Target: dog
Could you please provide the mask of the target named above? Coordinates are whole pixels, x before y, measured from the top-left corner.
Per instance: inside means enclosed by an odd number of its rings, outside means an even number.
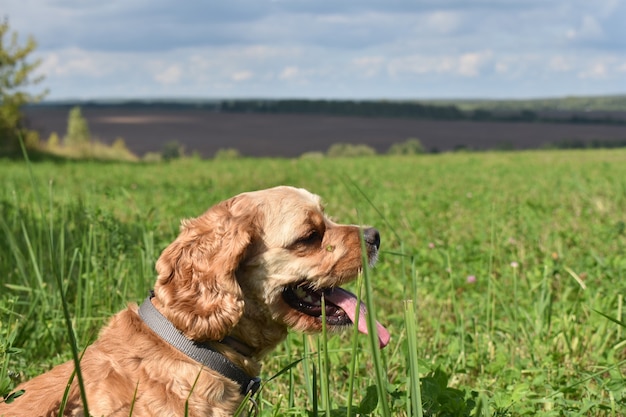
[[[80,362],[85,391],[79,389],[72,360],[17,387],[16,392],[24,392],[9,404],[0,402],[0,416],[57,416],[63,406],[63,416],[87,416],[83,396],[90,416],[232,416],[243,401],[253,395],[259,387],[260,362],[286,337],[288,329],[309,333],[320,332],[325,325],[329,330],[339,330],[356,323],[361,333],[367,333],[366,307],[357,308],[356,296],[339,287],[355,279],[363,267],[363,258],[373,267],[379,254],[380,236],[375,228],[335,223],[326,216],[319,197],[304,189],[282,186],[274,188],[244,193],[217,204],[197,218],[183,220],[179,236],[162,253],[156,263],[157,278],[153,292],[141,305],[131,304],[113,317],[94,343],[85,350]],[[377,322],[376,328],[381,349],[390,341],[389,332]]]

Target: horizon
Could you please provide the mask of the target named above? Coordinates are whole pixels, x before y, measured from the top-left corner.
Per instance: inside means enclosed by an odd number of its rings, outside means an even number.
[[[227,101],[231,100],[236,101],[281,101],[296,100],[307,101],[333,101],[372,102],[488,102],[508,101],[513,102],[538,101],[545,101],[575,99],[626,98],[626,91],[622,93],[589,95],[538,96],[525,98],[513,97],[494,98],[486,97],[474,97],[460,98],[456,97],[428,98],[392,98],[378,97],[351,98],[301,97],[297,96],[275,97],[259,97],[251,96],[231,97],[227,96],[221,97],[196,97],[192,96],[150,97],[105,97],[83,98],[61,98],[49,99],[44,97],[41,101],[34,103],[28,103],[31,105],[56,103],[95,102],[143,102],[147,103],[156,102],[210,102]]]

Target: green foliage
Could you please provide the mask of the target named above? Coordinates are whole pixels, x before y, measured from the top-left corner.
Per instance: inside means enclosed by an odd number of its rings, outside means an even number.
[[[376,410],[379,404],[378,391],[377,387],[375,385],[371,385],[365,388],[365,393],[360,403],[351,407],[350,411],[348,411],[348,407],[344,406],[338,406],[327,411],[325,410],[316,410],[318,411],[308,410],[307,414],[309,417],[330,415],[330,417],[342,417],[349,416],[353,417],[362,416],[368,416],[373,414]]]
[[[163,160],[162,155],[161,153],[155,152],[148,152],[142,157],[142,161],[150,163],[155,163],[160,162]]]
[[[471,397],[467,399],[464,391],[448,387],[448,382],[449,376],[440,369],[437,369],[421,378],[421,389],[423,402],[424,416],[433,417],[469,417],[476,404],[475,399],[476,393],[472,393]]]
[[[81,109],[78,105],[69,110],[67,126],[67,133],[64,139],[64,145],[68,147],[85,145],[91,141],[91,134],[89,129],[87,120],[82,115]]]
[[[33,38],[28,38],[25,44],[21,45],[16,32],[11,32],[7,18],[0,22],[0,150],[13,150],[18,148],[19,136],[25,137],[26,131],[20,127],[21,116],[20,109],[24,104],[38,101],[44,96],[45,92],[38,95],[33,95],[26,92],[26,88],[42,81],[42,77],[32,78],[32,74],[40,64],[39,59],[29,63],[29,56],[36,49],[36,44]]]
[[[583,112],[594,111],[615,111],[622,112],[626,111],[626,95],[620,95],[592,96],[575,96],[559,98],[507,100],[437,100],[427,101],[428,104],[437,105],[453,105],[464,111],[469,111],[474,112],[474,116],[477,120],[484,116],[491,117],[490,111],[505,111],[507,112],[524,110],[529,111],[552,111],[556,110],[567,111],[579,111]]]
[[[22,137],[24,141],[25,146],[30,149],[35,149],[39,147],[40,143],[40,136],[38,132],[33,130],[26,130],[23,135]]]
[[[122,151],[129,151],[124,139],[121,137],[117,137],[114,141],[111,146],[114,150]]]
[[[178,159],[184,156],[184,147],[179,141],[173,140],[175,141],[169,141],[165,143],[162,147],[161,154],[163,160],[168,161],[175,159]]]
[[[214,158],[214,159],[221,160],[228,160],[237,159],[241,157],[242,156],[240,152],[236,149],[234,148],[226,148],[224,149],[220,149],[215,153]]]
[[[349,116],[380,117],[400,117],[425,119],[448,120],[463,118],[462,112],[454,105],[437,105],[422,103],[414,101],[387,101],[383,100],[375,101],[321,100],[287,99],[281,100],[232,100],[214,103],[216,110],[231,113],[251,113],[314,114],[327,114]]]
[[[416,138],[409,138],[404,142],[398,143],[394,143],[389,149],[387,153],[391,155],[413,155],[420,154],[425,152],[424,148],[420,140]]]
[[[327,152],[327,156],[332,157],[354,157],[371,156],[376,155],[376,150],[368,145],[361,144],[337,143],[332,145],[331,145]]]
[[[265,361],[262,375],[266,382],[258,401],[261,417],[324,415],[384,415],[383,403],[394,417],[418,416],[409,393],[416,388],[408,376],[419,371],[423,414],[471,416],[621,416],[626,408],[625,298],[626,252],[626,150],[580,151],[459,153],[366,159],[303,159],[173,160],[168,164],[107,164],[107,169],[93,162],[20,164],[9,160],[0,164],[0,277],[0,344],[8,354],[0,358],[0,394],[7,395],[21,381],[71,357],[54,274],[61,276],[80,348],[91,342],[106,319],[131,301],[141,301],[154,282],[154,264],[161,250],[177,236],[179,219],[195,216],[213,204],[240,192],[287,183],[307,188],[323,196],[328,214],[345,223],[376,225],[382,234],[380,262],[370,272],[370,307],[392,334],[391,345],[379,352],[382,359],[376,366],[370,337],[354,332],[327,336],[327,347],[318,336],[292,334]],[[360,282],[347,286],[354,292],[366,292]],[[411,352],[417,356],[420,367],[409,365]],[[375,367],[383,370],[384,384],[379,384]],[[269,377],[298,362],[274,380]],[[322,382],[329,398],[321,398]]]
[[[626,148],[626,139],[618,140],[607,140],[597,139],[589,141],[585,141],[578,139],[564,139],[562,140],[544,144],[543,149],[599,149]]]
[[[325,156],[326,155],[322,152],[318,151],[311,151],[301,154],[300,157],[302,159],[323,159]]]
[[[10,396],[10,388],[14,385],[9,368],[9,363],[12,355],[17,355],[21,351],[13,346],[15,339],[18,316],[14,313],[14,309],[16,298],[3,295],[0,301],[0,315],[4,320],[0,324],[0,402],[3,397],[5,401],[10,402],[13,397]]]
[[[61,145],[61,141],[57,133],[56,132],[52,132],[49,137],[46,144],[47,148],[49,148],[53,149],[57,148]]]

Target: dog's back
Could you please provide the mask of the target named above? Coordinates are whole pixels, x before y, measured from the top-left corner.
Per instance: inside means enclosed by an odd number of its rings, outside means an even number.
[[[133,305],[114,316],[108,326],[104,328],[98,340],[85,351],[81,363],[90,416],[130,416],[153,416],[160,415],[175,416],[182,415],[187,407],[189,416],[229,416],[238,406],[241,397],[237,384],[195,363],[170,346],[149,330],[137,313],[137,306]],[[54,368],[50,371],[18,386],[16,390],[25,390],[24,394],[9,404],[0,403],[0,416],[13,417],[58,416],[67,386],[71,382],[64,408],[64,416],[85,416],[80,392],[74,372],[74,362],[70,361]]]

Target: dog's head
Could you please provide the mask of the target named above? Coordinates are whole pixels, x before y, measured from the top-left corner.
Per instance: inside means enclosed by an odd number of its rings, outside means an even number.
[[[325,215],[319,197],[305,190],[284,186],[239,195],[216,205],[198,218],[183,221],[179,237],[164,250],[156,265],[158,274],[155,293],[166,317],[193,340],[220,340],[231,332],[239,322],[244,323],[251,330],[255,326],[268,329],[289,328],[306,332],[321,331],[323,315],[329,328],[338,328],[355,323],[356,297],[338,287],[354,279],[362,268],[363,250],[370,266],[376,262],[380,241],[379,233],[375,228],[336,224]],[[378,326],[381,347],[387,344],[390,336],[382,326]],[[360,310],[359,330],[366,332],[365,317],[366,311],[363,306]]]

